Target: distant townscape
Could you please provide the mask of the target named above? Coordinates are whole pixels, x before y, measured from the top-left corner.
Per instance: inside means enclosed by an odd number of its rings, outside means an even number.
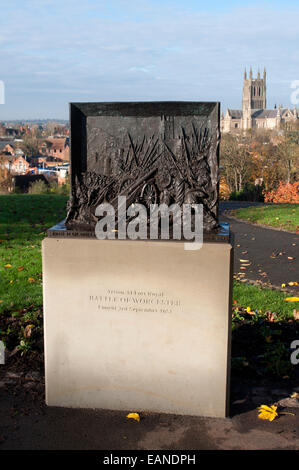
[[[69,171],[69,127],[68,122],[55,121],[43,121],[39,122],[29,121],[20,123],[16,122],[0,122],[0,191],[12,191],[19,187],[20,191],[28,191],[31,183],[41,180],[46,184],[52,184],[61,185],[66,184]]]

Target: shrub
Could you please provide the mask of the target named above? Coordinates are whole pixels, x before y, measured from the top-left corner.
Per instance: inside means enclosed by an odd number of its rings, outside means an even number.
[[[57,182],[53,183],[51,183],[50,186],[49,192],[53,194],[57,194],[62,195],[69,196],[70,190],[70,185],[69,183],[65,183],[60,185],[59,186]]]
[[[43,181],[41,179],[30,184],[28,191],[29,194],[45,194],[49,193],[49,188],[47,184]]]
[[[264,202],[264,197],[263,192],[264,186],[262,185],[255,185],[246,183],[242,191],[235,191],[231,193],[229,198],[230,200],[243,201],[260,202]]]
[[[277,189],[272,190],[268,192],[264,192],[265,202],[280,203],[299,203],[299,182],[293,183],[294,184],[289,183],[285,183],[285,184],[281,181]]]

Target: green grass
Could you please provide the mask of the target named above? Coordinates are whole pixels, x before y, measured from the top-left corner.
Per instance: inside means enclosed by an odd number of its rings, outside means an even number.
[[[252,223],[265,225],[287,230],[294,231],[299,230],[299,204],[275,204],[271,205],[257,206],[232,210],[231,215],[246,221],[252,222]]]
[[[46,229],[65,218],[67,196],[57,195],[23,195],[0,195],[0,202],[0,313],[4,311],[12,311],[32,306],[42,306],[42,275],[41,252],[41,241],[46,235]],[[5,265],[12,265],[6,268]]]
[[[282,319],[286,319],[291,316],[292,318],[293,310],[298,304],[298,302],[287,302],[283,300],[291,295],[280,291],[263,288],[258,287],[235,281],[233,289],[233,302],[235,299],[236,304],[246,308],[249,307],[253,311],[259,311],[263,315],[268,311],[275,313]]]

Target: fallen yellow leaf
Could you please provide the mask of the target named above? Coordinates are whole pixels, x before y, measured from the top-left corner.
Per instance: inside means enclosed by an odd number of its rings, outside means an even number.
[[[132,419],[138,421],[139,423],[140,419],[140,415],[137,413],[129,413],[127,416],[128,419]]]
[[[28,278],[28,282],[35,282],[35,279],[30,277]]]
[[[283,283],[281,285],[282,288],[286,287],[286,285],[287,284]]]
[[[11,264],[7,264],[3,267],[9,268],[13,266]]]
[[[296,282],[289,282],[288,285],[291,286],[296,286],[299,284]]]
[[[259,408],[260,415],[259,413],[258,418],[266,420],[273,421],[278,415],[277,411],[276,413],[277,407],[278,406],[273,405],[269,407],[270,406],[265,405],[261,405]]]
[[[284,301],[293,302],[297,302],[299,301],[299,297],[287,297],[289,298],[285,298]]]

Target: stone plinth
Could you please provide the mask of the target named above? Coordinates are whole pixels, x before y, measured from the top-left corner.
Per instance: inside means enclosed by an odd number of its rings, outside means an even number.
[[[51,237],[43,240],[46,389],[46,401],[48,405],[69,407],[161,412],[205,416],[224,417],[228,414],[230,354],[230,329],[231,243],[204,243],[201,250],[184,250],[184,243],[172,241],[133,241],[61,238]]]

